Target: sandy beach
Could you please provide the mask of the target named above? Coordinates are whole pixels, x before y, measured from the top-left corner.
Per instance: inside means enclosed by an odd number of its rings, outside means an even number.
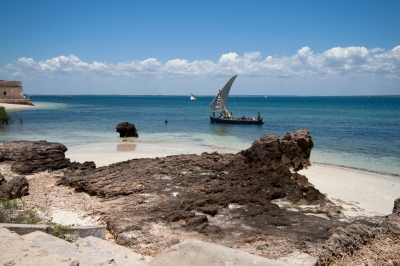
[[[38,107],[36,106],[20,104],[14,104],[0,103],[0,107],[1,106],[5,107],[6,111],[12,110],[16,110],[27,109]]]
[[[306,169],[299,172],[307,177],[309,181],[318,189],[325,194],[334,202],[344,207],[344,214],[350,216],[365,216],[386,215],[392,213],[393,204],[394,200],[400,197],[400,177],[375,173],[337,166],[314,163],[313,165]]]
[[[204,152],[235,153],[239,151],[231,149],[217,149],[210,147],[181,144],[171,143],[158,144],[146,143],[140,143],[132,141],[128,141],[124,142],[109,142],[72,146],[67,147],[66,157],[73,161],[82,163],[86,161],[94,161],[97,167],[106,166],[115,163],[132,159],[149,158],[163,157],[172,155],[189,154],[200,154]]]
[[[364,171],[338,166],[314,163],[309,168],[299,171],[299,173],[306,176],[312,184],[334,202],[344,208],[343,214],[350,217],[361,216],[386,215],[391,213],[394,200],[400,196],[400,177]],[[132,159],[164,157],[169,155],[188,154],[200,154],[205,151],[210,152],[216,151],[211,148],[196,146],[166,144],[161,145],[155,144],[128,142],[108,142],[67,147],[66,157],[78,162],[94,161],[97,167],[106,166],[110,164]],[[223,150],[218,153],[234,153],[238,151]]]

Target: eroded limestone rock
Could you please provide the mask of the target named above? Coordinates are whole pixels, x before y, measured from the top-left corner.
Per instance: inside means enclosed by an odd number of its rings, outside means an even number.
[[[289,167],[295,170],[300,170],[310,165],[310,159],[311,151],[314,146],[310,132],[306,129],[301,129],[293,133],[288,132],[285,136],[279,136],[274,133],[262,136],[259,141],[254,141],[251,147],[240,152],[246,159],[246,163],[253,167],[270,169],[275,170],[282,166]]]
[[[69,159],[65,158],[65,153],[67,149],[63,144],[44,141],[13,141],[9,142],[0,143],[0,162],[6,161],[12,163],[11,171],[20,174],[28,174],[35,173],[47,170],[55,170],[68,167],[72,164]]]
[[[134,124],[128,122],[124,122],[117,125],[116,130],[120,135],[121,138],[126,137],[138,137],[138,133],[136,128]]]
[[[8,200],[25,196],[29,194],[29,184],[25,176],[17,176],[7,181],[4,178],[0,173],[0,199],[3,200]]]

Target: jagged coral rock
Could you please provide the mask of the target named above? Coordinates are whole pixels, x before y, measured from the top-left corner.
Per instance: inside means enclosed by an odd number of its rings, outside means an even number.
[[[262,136],[259,141],[254,141],[251,147],[240,152],[246,158],[246,162],[253,167],[257,167],[271,169],[275,170],[282,166],[286,166],[294,169],[299,170],[310,165],[310,160],[311,151],[314,145],[312,140],[311,133],[306,129],[301,129],[293,133],[288,132],[285,136],[279,136],[274,133]]]
[[[56,170],[71,166],[71,163],[69,159],[65,158],[65,153],[67,149],[63,144],[44,141],[13,141],[9,142],[0,143],[0,162],[12,162],[12,171],[21,174],[28,174],[35,173],[47,170]]]

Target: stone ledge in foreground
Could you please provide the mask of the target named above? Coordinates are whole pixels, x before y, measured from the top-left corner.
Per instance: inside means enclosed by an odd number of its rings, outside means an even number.
[[[92,225],[88,226],[75,226],[69,227],[67,232],[78,237],[83,238],[90,236],[93,236],[102,239],[106,239],[106,226],[101,226]],[[2,227],[14,232],[20,235],[25,235],[36,231],[47,232],[51,230],[51,227],[47,225],[18,224],[0,223],[0,228]]]

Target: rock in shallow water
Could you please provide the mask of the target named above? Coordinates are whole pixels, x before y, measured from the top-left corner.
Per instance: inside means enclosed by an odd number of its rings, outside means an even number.
[[[128,122],[124,122],[117,125],[116,130],[120,135],[121,138],[126,137],[136,137],[137,139],[138,135],[137,130],[134,124]]]

